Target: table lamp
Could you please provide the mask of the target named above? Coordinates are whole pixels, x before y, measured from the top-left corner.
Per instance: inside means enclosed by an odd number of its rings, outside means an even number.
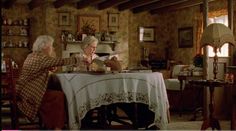
[[[216,79],[216,77],[218,70],[218,66],[217,64],[218,60],[217,53],[217,49],[219,49],[226,43],[228,43],[234,45],[235,43],[233,32],[226,26],[224,24],[218,23],[214,23],[209,25],[204,29],[202,36],[200,44],[201,44],[201,47],[206,46],[208,45],[213,47],[213,50],[215,54],[214,56],[213,69],[214,79]]]

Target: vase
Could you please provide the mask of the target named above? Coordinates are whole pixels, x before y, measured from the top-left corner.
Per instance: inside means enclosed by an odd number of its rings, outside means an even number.
[[[12,24],[12,20],[10,19],[8,19],[7,22],[8,25],[11,25]]]

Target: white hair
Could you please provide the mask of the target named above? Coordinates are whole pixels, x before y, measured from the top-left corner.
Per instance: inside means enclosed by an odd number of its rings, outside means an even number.
[[[43,48],[47,45],[51,45],[51,47],[54,41],[53,37],[52,37],[48,35],[40,35],[40,37],[39,35],[33,44],[32,51],[34,52],[38,52],[42,51]]]
[[[83,40],[81,47],[83,49],[84,49],[90,45],[91,44],[95,42],[96,42],[97,45],[98,43],[98,39],[96,37],[92,36],[86,36]]]

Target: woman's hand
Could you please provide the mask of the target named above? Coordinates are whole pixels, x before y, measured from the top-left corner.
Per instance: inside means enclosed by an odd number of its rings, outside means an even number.
[[[91,57],[85,56],[83,56],[83,60],[82,60],[86,65],[90,65],[92,62],[92,61]]]

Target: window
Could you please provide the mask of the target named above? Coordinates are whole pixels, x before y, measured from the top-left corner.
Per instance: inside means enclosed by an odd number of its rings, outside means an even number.
[[[212,18],[209,18],[208,21],[209,24],[214,23],[221,23],[227,26],[228,26],[228,16],[226,15],[221,16]],[[228,54],[229,46],[227,43],[223,45],[220,50],[218,48],[217,52],[217,56],[220,57],[228,57],[229,53]],[[208,56],[210,57],[214,57],[214,55],[213,48],[210,46],[207,47],[208,52]]]

